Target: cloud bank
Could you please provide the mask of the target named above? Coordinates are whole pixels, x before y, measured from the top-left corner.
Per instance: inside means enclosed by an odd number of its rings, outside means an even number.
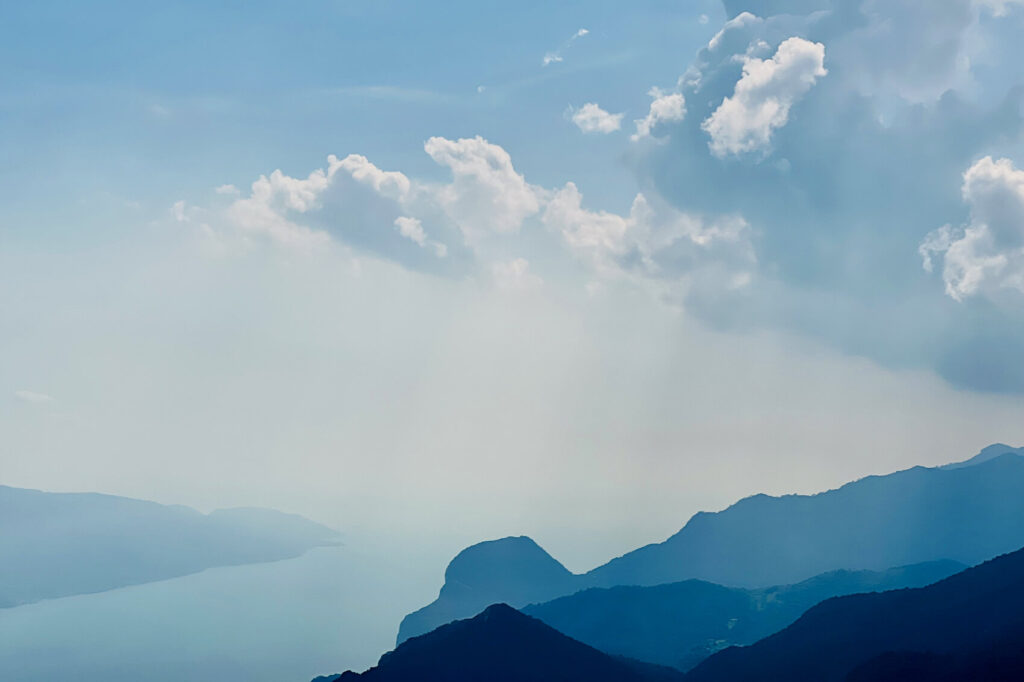
[[[669,88],[650,88],[646,115],[637,121],[630,159],[641,188],[628,210],[618,213],[589,207],[577,183],[543,187],[523,176],[504,147],[480,137],[429,137],[423,149],[450,177],[442,182],[413,178],[398,170],[383,170],[363,156],[329,157],[327,167],[295,179],[277,171],[255,181],[246,197],[227,193],[225,214],[239,231],[284,243],[314,245],[330,240],[416,270],[452,277],[471,277],[507,290],[536,290],[540,282],[564,282],[582,265],[579,284],[593,291],[604,280],[638,286],[716,329],[741,333],[770,328],[800,334],[890,367],[931,369],[959,388],[1024,393],[1024,197],[1023,86],[1017,36],[1024,25],[1024,5],[961,0],[937,5],[904,0],[852,4],[838,0],[725,0],[728,20]],[[604,134],[620,129],[623,117],[589,102],[571,113],[572,122],[585,133]]]

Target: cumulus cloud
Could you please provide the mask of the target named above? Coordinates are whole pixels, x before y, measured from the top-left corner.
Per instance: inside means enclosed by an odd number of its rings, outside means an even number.
[[[656,87],[651,89],[648,93],[653,99],[650,105],[649,111],[645,118],[636,120],[636,132],[630,137],[634,141],[651,136],[658,125],[664,122],[678,122],[683,120],[686,114],[685,97],[680,93],[667,93]]]
[[[403,216],[401,216],[395,219],[395,225],[401,235],[411,240],[415,243],[422,247],[426,245],[426,234],[419,219]]]
[[[468,241],[473,242],[488,233],[511,233],[518,230],[526,218],[538,212],[541,206],[541,190],[528,184],[522,175],[515,170],[510,156],[504,149],[478,136],[474,138],[451,140],[434,136],[425,143],[425,150],[436,162],[449,168],[453,176],[453,181],[436,189],[437,200],[462,230]]]
[[[725,98],[720,106],[701,125],[711,138],[709,146],[715,156],[768,150],[773,131],[787,123],[791,106],[814,85],[817,79],[827,74],[824,64],[825,46],[795,36],[783,41],[772,57],[764,60],[752,57],[744,58],[742,76],[736,84],[733,96]]]
[[[1013,250],[987,242],[975,230],[974,206],[960,193],[964,172],[987,154],[996,159],[1017,154],[1024,129],[1024,87],[1019,69],[1022,7],[1007,7],[1003,16],[973,0],[927,3],[916,0],[724,0],[728,23],[680,74],[676,89],[685,97],[687,114],[658,145],[638,147],[633,156],[647,201],[663,200],[680,212],[714,222],[726,214],[744,219],[753,235],[757,259],[750,286],[728,289],[728,278],[700,279],[684,293],[685,309],[717,329],[743,331],[771,327],[810,336],[842,350],[894,367],[930,368],[960,388],[1024,392],[1024,311],[1018,302]],[[957,306],[922,268],[922,262],[944,278],[963,303]],[[798,49],[787,57],[782,45],[792,39]],[[736,160],[723,164],[714,152]],[[758,106],[773,99],[767,112]]]
[[[590,102],[573,111],[571,120],[583,133],[598,133],[607,134],[619,130],[624,114],[613,114],[604,110],[596,103]]]
[[[1001,290],[1009,289],[1024,293],[1024,171],[1017,169],[1009,159],[994,160],[988,155],[971,166],[963,175],[962,198],[970,206],[970,222],[958,231],[947,225],[927,235],[919,248],[926,271],[933,271],[933,258],[941,257],[943,261],[942,275],[946,293],[957,301],[983,293],[997,294]]]
[[[394,223],[400,234],[415,243],[422,248],[430,247],[438,258],[445,258],[447,254],[447,247],[445,244],[429,240],[420,220],[419,219],[406,216],[400,216],[395,219]]]
[[[628,215],[584,209],[582,194],[574,183],[570,182],[552,197],[543,214],[543,224],[561,235],[566,245],[593,268],[595,273],[606,278],[625,277],[654,286],[679,302],[695,278],[714,279],[727,288],[743,287],[750,282],[756,261],[749,225],[739,216],[722,216],[711,222],[680,212],[656,198],[650,199],[642,193],[636,195]]]
[[[326,168],[316,169],[305,177],[292,177],[279,170],[257,178],[247,195],[235,197],[221,212],[225,222],[243,235],[265,237],[275,242],[305,249],[320,248],[333,240],[412,267],[435,271],[439,265],[435,260],[452,256],[445,268],[466,268],[472,253],[491,237],[516,233],[524,221],[540,211],[545,197],[544,189],[528,184],[514,167],[509,154],[503,148],[479,137],[453,140],[434,136],[424,144],[424,152],[451,172],[451,181],[443,183],[416,180],[399,171],[381,169],[363,155],[328,156]],[[435,257],[428,261],[404,245],[412,244]],[[173,215],[186,219],[186,207],[181,202],[172,208]]]

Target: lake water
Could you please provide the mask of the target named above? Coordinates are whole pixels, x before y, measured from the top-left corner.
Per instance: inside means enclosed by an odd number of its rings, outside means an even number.
[[[316,675],[370,667],[383,652],[392,648],[401,616],[436,596],[439,575],[411,576],[409,564],[340,547],[316,549],[296,559],[272,563],[211,569],[198,574],[165,581],[0,610],[0,680],[27,682],[61,679],[83,682],[307,682]]]

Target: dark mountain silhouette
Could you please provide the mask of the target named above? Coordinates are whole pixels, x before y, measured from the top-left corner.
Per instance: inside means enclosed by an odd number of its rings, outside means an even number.
[[[0,486],[0,607],[9,607],[44,599],[101,591],[194,573],[215,566],[244,564],[296,557],[313,547],[338,543],[337,532],[299,516],[263,509],[246,508],[219,510],[206,515],[184,506],[168,506],[136,499],[89,493],[52,493]]]
[[[1000,455],[998,445],[955,468],[914,468],[882,476],[871,476],[816,495],[751,496],[719,512],[695,514],[681,530],[664,542],[639,548],[583,575],[526,585],[526,575],[513,571],[514,579],[507,585],[497,573],[488,576],[460,570],[459,582],[473,587],[467,600],[461,587],[446,581],[438,600],[404,620],[398,641],[458,618],[470,617],[486,603],[506,602],[518,607],[593,587],[625,585],[655,585],[697,579],[728,586],[752,588],[796,583],[815,575],[841,569],[882,571],[888,568],[948,558],[969,566],[1024,545],[1024,459],[1011,448]],[[549,562],[557,563],[525,538],[507,547],[512,555],[522,550],[525,558],[540,552]]]
[[[406,616],[401,622],[397,641],[398,645],[411,637],[429,632],[439,625],[476,614],[495,601],[492,597],[498,593],[501,602],[520,607],[530,603],[546,601],[574,590],[576,577],[528,537],[510,537],[499,540],[480,543],[463,550],[450,563],[445,572],[445,581],[438,598],[431,604]]]
[[[471,619],[455,621],[424,635],[409,639],[381,658],[378,665],[361,674],[348,672],[336,677],[316,678],[322,682],[458,682],[667,682],[681,679],[681,673],[672,669],[613,657],[568,637],[538,620],[523,614],[504,604],[495,604]]]
[[[864,592],[923,586],[945,578],[966,567],[953,561],[939,561],[892,569],[884,572],[856,571],[835,571],[792,585],[750,590],[731,588],[695,580],[649,587],[629,586],[589,589],[545,603],[528,606],[521,611],[539,619],[563,633],[607,653],[688,670],[711,654],[730,645],[751,644],[788,626],[809,608],[829,597]]]
[[[789,627],[749,647],[733,647],[713,655],[687,674],[686,682],[740,682],[758,680],[774,680],[826,682],[848,680],[1020,680],[1024,671],[1024,549],[969,569],[927,587],[833,598],[812,608]]]

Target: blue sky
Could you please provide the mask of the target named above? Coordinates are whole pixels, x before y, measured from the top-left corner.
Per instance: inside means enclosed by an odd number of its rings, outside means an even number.
[[[0,30],[0,351],[0,465],[12,485],[105,491],[197,505],[260,504],[300,511],[357,532],[411,536],[442,527],[451,549],[485,537],[530,532],[579,568],[676,530],[693,510],[721,506],[746,493],[819,490],[868,473],[962,458],[993,441],[1024,442],[1024,69],[1019,43],[1024,4],[1013,0],[893,1],[709,0],[693,2],[446,3],[164,4],[38,2],[7,9]],[[467,522],[465,508],[488,508]]]

